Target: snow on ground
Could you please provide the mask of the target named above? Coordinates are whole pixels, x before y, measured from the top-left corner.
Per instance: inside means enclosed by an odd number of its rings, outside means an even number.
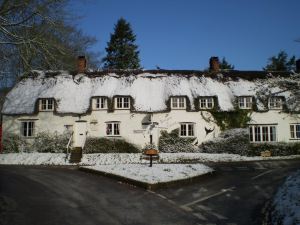
[[[0,164],[15,165],[71,165],[66,158],[66,154],[60,153],[10,153],[6,154],[0,154]]]
[[[101,165],[85,167],[86,168],[111,174],[116,175],[138,181],[143,182],[150,184],[154,184],[174,181],[191,178],[213,172],[211,168],[202,164],[157,164],[150,168],[148,164],[121,164],[117,165]]]
[[[285,182],[279,189],[274,198],[273,203],[274,209],[271,214],[272,224],[293,225],[300,224],[300,170],[299,170],[287,178]]]
[[[288,156],[266,157],[259,157],[261,156],[254,157],[250,157],[242,156],[235,154],[229,154],[225,153],[221,154],[201,153],[159,153],[160,158],[159,161],[154,161],[154,163],[173,163],[196,162],[227,162],[250,161],[268,160],[279,159],[287,159],[300,158],[300,155]],[[84,154],[80,165],[98,165],[121,164],[131,164],[144,163],[146,160],[140,160],[141,154],[137,153],[133,153],[129,154],[125,153],[100,153],[96,154]]]
[[[251,161],[285,159],[289,159],[300,158],[300,155],[289,156],[267,157],[250,157],[242,156],[235,154],[227,154],[225,153],[221,154],[199,153],[160,153],[160,158],[158,162],[154,161],[155,164],[160,163],[176,163],[195,162],[199,163],[204,162],[228,162],[247,161]],[[71,165],[66,158],[66,154],[62,153],[9,153],[7,154],[0,154],[0,164],[7,164],[14,165],[18,164],[23,165]],[[105,165],[128,164],[139,164],[149,162],[141,159],[141,153],[99,153],[97,154],[84,154],[82,159],[80,165]]]

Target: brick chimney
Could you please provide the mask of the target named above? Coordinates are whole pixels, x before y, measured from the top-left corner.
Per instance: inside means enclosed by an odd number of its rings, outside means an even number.
[[[78,56],[77,61],[77,72],[80,73],[84,73],[86,71],[86,67],[87,63],[85,56]]]
[[[300,73],[300,60],[299,58],[296,62],[296,72]]]
[[[219,58],[214,56],[210,58],[209,62],[210,66],[209,70],[213,72],[218,72],[220,69]]]

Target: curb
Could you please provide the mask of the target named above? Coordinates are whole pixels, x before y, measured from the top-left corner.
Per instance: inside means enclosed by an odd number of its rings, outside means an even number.
[[[151,184],[145,182],[139,181],[113,174],[104,172],[82,167],[77,168],[81,171],[107,177],[110,178],[139,187],[143,188],[147,190],[156,190],[158,189],[171,187],[184,184],[191,184],[210,177],[211,176],[216,174],[216,172],[214,171],[201,175],[185,179],[178,180],[174,181]]]

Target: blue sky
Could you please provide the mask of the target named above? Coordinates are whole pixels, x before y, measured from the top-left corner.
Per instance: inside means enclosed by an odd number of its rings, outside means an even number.
[[[105,48],[112,32],[115,24],[120,17],[125,18],[131,25],[134,32],[137,36],[137,43],[139,47],[141,63],[144,69],[151,69],[157,66],[166,69],[204,69],[208,67],[208,60],[212,56],[226,57],[227,61],[235,65],[235,69],[242,70],[259,70],[266,65],[268,57],[276,54],[281,50],[285,50],[290,56],[295,55],[300,59],[300,42],[295,42],[295,39],[300,38],[300,0],[294,0],[80,0],[72,0],[72,7],[77,15],[83,16],[76,24],[87,34],[95,37],[99,41],[92,49],[99,52],[103,58],[105,54]]]

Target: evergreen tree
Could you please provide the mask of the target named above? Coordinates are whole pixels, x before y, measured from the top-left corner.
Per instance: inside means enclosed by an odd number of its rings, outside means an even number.
[[[277,56],[274,56],[268,59],[268,63],[266,67],[264,68],[262,68],[266,71],[288,71],[295,70],[296,64],[296,60],[295,56],[292,56],[292,57],[288,59],[288,56],[286,52],[284,51],[280,51]]]
[[[103,60],[104,64],[104,68],[109,69],[140,69],[140,64],[138,46],[134,43],[136,39],[136,35],[133,32],[129,23],[124,19],[120,18],[115,26],[113,35],[111,34],[110,40],[107,44],[106,50],[107,54]]]
[[[222,60],[220,63],[220,69],[223,70],[233,70],[234,69],[234,65],[228,63],[226,59],[225,58],[224,56]]]

